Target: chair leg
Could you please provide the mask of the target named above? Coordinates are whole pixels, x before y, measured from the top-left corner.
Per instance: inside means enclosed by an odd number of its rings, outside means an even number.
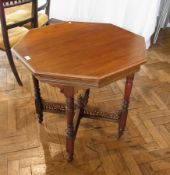
[[[22,82],[19,76],[14,62],[12,54],[10,50],[6,50],[7,57],[12,71],[14,75],[16,80],[17,80],[19,86],[23,86]]]

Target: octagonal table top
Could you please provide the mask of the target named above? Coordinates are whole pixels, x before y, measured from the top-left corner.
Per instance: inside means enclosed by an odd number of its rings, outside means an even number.
[[[17,43],[12,49],[15,54],[32,73],[37,78],[42,81],[54,84],[59,84],[84,87],[101,87],[110,83],[113,81],[135,72],[139,70],[141,64],[146,62],[144,38],[140,36],[110,24],[91,23],[71,22],[65,22],[67,23],[56,24],[36,29],[30,30],[26,36]]]

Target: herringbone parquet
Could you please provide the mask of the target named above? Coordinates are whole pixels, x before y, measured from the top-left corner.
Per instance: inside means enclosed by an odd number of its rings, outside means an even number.
[[[40,126],[35,118],[32,81],[30,73],[16,60],[17,67],[25,87],[19,87],[15,81],[6,59],[5,53],[0,52],[0,175],[96,175],[170,175],[170,29],[166,29],[161,35],[157,46],[154,46],[148,50],[148,63],[141,68],[140,72],[136,75],[134,88],[133,89],[127,126],[124,136],[118,141],[116,137],[117,131],[117,124],[86,119],[82,119],[75,146],[75,160],[71,163],[67,163],[65,159],[65,117],[62,115],[58,115],[46,113],[44,123]],[[124,85],[124,79],[107,87],[97,90],[93,90],[90,99],[90,105],[97,106],[105,110],[111,110],[120,107]],[[58,90],[45,84],[41,84],[43,97],[47,99],[59,99],[63,102],[64,98]]]

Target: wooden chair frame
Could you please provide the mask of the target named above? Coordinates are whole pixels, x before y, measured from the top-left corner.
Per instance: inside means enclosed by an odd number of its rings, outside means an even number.
[[[8,30],[19,26],[24,26],[22,25],[29,23],[27,22],[31,22],[31,27],[34,28],[38,26],[37,7],[37,0],[0,0],[0,17],[1,21],[2,35],[5,49],[10,66],[13,73],[19,85],[22,86],[22,82],[18,74],[13,58],[11,50],[10,42],[9,41]],[[5,10],[5,8],[8,8],[17,6],[25,4],[27,4],[28,3],[32,3],[32,16],[29,18],[19,22],[13,24],[9,24],[9,26],[6,21]]]
[[[50,12],[50,8],[51,0],[46,0],[46,3],[42,5],[39,7],[38,6],[38,11],[44,10],[45,8],[45,12],[48,16],[49,18]]]

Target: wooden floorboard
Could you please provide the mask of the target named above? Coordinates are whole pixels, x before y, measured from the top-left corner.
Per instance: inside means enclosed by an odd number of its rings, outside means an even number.
[[[19,87],[14,78],[9,66],[4,52],[0,52],[0,175],[170,175],[170,29],[167,29],[161,33],[157,45],[153,46],[147,51],[148,61],[136,75],[131,100],[127,126],[124,136],[119,140],[117,140],[117,124],[86,119],[82,119],[75,146],[75,159],[72,163],[68,163],[65,159],[65,128],[66,121],[64,116],[60,115],[45,113],[45,118],[44,122],[41,126],[35,118],[35,112],[33,94],[33,87],[30,73],[26,70],[24,66],[16,60],[18,70],[25,87]],[[91,106],[97,106],[103,110],[110,111],[119,107],[121,103],[125,80],[121,80],[104,88],[92,90],[89,102]],[[44,98],[50,100],[58,99],[64,101],[63,95],[56,89],[45,84],[41,84],[42,93]]]

